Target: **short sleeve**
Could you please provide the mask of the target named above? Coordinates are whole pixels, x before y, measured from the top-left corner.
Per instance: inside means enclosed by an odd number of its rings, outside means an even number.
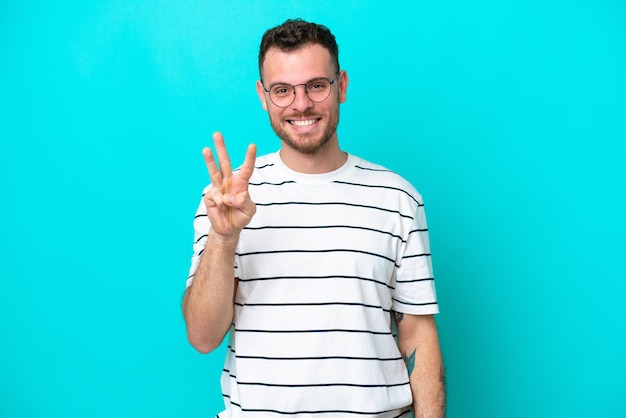
[[[430,249],[429,236],[423,202],[418,203],[412,225],[406,239],[406,244],[400,262],[396,277],[395,288],[392,303],[392,310],[408,314],[437,314],[439,310],[436,294]]]
[[[193,240],[193,253],[191,259],[191,265],[186,283],[186,287],[191,286],[196,271],[202,254],[206,245],[210,224],[207,214],[206,206],[202,197],[195,214],[193,222],[194,235]],[[207,186],[204,190],[202,196],[210,190],[210,186]]]

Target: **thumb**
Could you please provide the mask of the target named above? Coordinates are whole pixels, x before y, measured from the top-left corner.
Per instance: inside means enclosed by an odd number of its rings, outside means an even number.
[[[245,191],[235,194],[232,193],[224,194],[222,198],[224,204],[234,209],[238,209],[251,217],[256,211],[256,205],[251,199],[247,191]]]

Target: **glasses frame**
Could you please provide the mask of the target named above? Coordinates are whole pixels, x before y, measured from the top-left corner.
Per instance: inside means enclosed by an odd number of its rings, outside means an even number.
[[[271,102],[277,107],[282,108],[286,108],[290,106],[295,101],[296,95],[296,86],[304,86],[305,94],[308,99],[315,103],[320,103],[326,101],[330,97],[330,93],[332,86],[337,80],[341,70],[336,73],[334,78],[331,80],[327,78],[323,77],[315,78],[310,80],[304,83],[293,85],[286,83],[277,83],[280,85],[291,86],[293,89],[293,96],[289,104],[283,106],[276,104],[272,98],[272,95],[269,89],[266,88],[264,84],[261,78],[261,84],[264,90],[268,95]],[[314,100],[309,96],[309,92],[306,88],[307,84],[318,80],[325,80],[329,82],[329,90],[328,94],[324,99],[320,100]]]

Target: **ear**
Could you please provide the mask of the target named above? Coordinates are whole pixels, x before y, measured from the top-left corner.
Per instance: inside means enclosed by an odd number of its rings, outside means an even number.
[[[266,111],[268,111],[268,107],[264,88],[260,80],[257,80],[256,85],[256,89],[263,108]]]
[[[347,97],[347,91],[349,80],[348,76],[346,71],[342,70],[341,69],[338,79],[339,94],[338,95],[338,103],[343,103],[346,101]]]

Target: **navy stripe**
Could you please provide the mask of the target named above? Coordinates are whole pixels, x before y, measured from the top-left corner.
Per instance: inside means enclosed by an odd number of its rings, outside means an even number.
[[[250,186],[257,186],[268,185],[279,186],[287,184],[292,184],[296,182],[292,180],[287,180],[279,183],[264,182],[258,183],[249,183]]]
[[[276,229],[339,229],[341,228],[362,230],[384,234],[399,239],[403,243],[407,242],[400,236],[387,231],[371,228],[358,226],[344,225],[329,225],[307,226],[291,225],[293,226],[273,225],[266,225],[268,226],[250,227],[244,227],[245,230],[253,230]]]
[[[247,282],[267,280],[298,280],[331,279],[335,278],[344,279],[353,279],[374,282],[385,286],[391,289],[394,289],[388,283],[378,280],[370,278],[356,276],[338,275],[332,275],[328,276],[283,276],[267,277],[263,277],[244,279],[240,278],[239,281],[242,282]]]
[[[420,257],[431,256],[431,254],[429,253],[423,253],[421,254],[407,255],[402,257],[403,260],[406,259]]]
[[[371,361],[403,361],[403,357],[387,358],[365,357],[334,356],[306,357],[276,357],[258,356],[254,356],[236,355],[237,358],[244,359],[274,360],[281,361],[286,360],[297,361],[320,360],[336,360],[334,359],[343,360]]]
[[[280,334],[312,333],[357,333],[377,335],[391,335],[391,331],[375,331],[365,330],[343,329],[331,329],[309,330],[272,330],[250,329],[244,329],[234,328],[235,332],[259,333]]]
[[[330,383],[308,384],[274,384],[270,383],[250,382],[245,382],[239,381],[238,384],[241,385],[259,386],[270,387],[283,387],[294,388],[299,387],[332,387],[330,386],[338,387],[352,387],[371,388],[388,387],[386,388],[395,387],[409,385],[409,382],[405,382],[393,384],[367,384],[345,383]]]
[[[434,278],[422,278],[422,279],[404,280],[397,280],[396,283],[409,283],[425,281],[434,281]]]
[[[391,173],[396,174],[396,173],[388,169],[380,168],[365,167],[361,166],[355,164],[355,168],[356,168],[368,171],[381,172],[387,172]]]
[[[208,234],[205,234],[201,236],[193,243],[196,244],[201,240],[204,238],[208,237]]]
[[[378,415],[390,412],[393,412],[393,410],[387,411],[371,412],[348,410],[328,410],[308,411],[310,410],[302,411],[290,411],[290,412],[268,409],[254,409],[242,408],[238,405],[236,405],[240,407],[242,412],[251,413],[259,412],[262,413],[272,413],[284,415],[312,414],[335,414],[339,413],[342,414],[365,415]]]
[[[272,307],[284,307],[288,306],[292,307],[315,306],[358,306],[380,310],[382,310],[386,312],[391,310],[385,309],[381,306],[365,304],[364,303],[342,302],[305,302],[301,303],[236,303],[237,306]]]
[[[347,252],[364,254],[382,258],[388,261],[393,263],[397,267],[401,267],[395,263],[395,260],[380,254],[365,251],[350,249],[327,249],[325,250],[282,250],[260,251],[250,252],[237,254],[241,257],[256,255],[273,254],[296,253],[322,253],[343,252]]]
[[[391,213],[395,213],[399,215],[404,218],[407,218],[412,220],[415,218],[412,216],[403,214],[399,211],[368,205],[355,204],[344,202],[300,202],[292,201],[290,202],[282,202],[260,203],[256,203],[257,206],[266,207],[272,206],[289,205],[300,205],[323,206],[329,206],[333,205],[359,207],[369,209],[378,210]]]
[[[354,183],[336,180],[332,182],[336,184],[341,184],[360,187],[373,188],[379,188],[389,190],[393,190],[401,192],[405,194],[413,200],[419,206],[424,206],[424,204],[420,202],[410,193],[403,189],[389,186],[379,185],[373,185]]]
[[[425,253],[421,254],[414,254],[406,255],[403,257],[401,258],[404,260],[408,258],[425,257],[430,257],[430,253]]]
[[[410,303],[401,301],[395,298],[391,298],[395,301],[401,304],[413,306],[420,306],[435,305],[438,303],[436,302],[416,303]]]

